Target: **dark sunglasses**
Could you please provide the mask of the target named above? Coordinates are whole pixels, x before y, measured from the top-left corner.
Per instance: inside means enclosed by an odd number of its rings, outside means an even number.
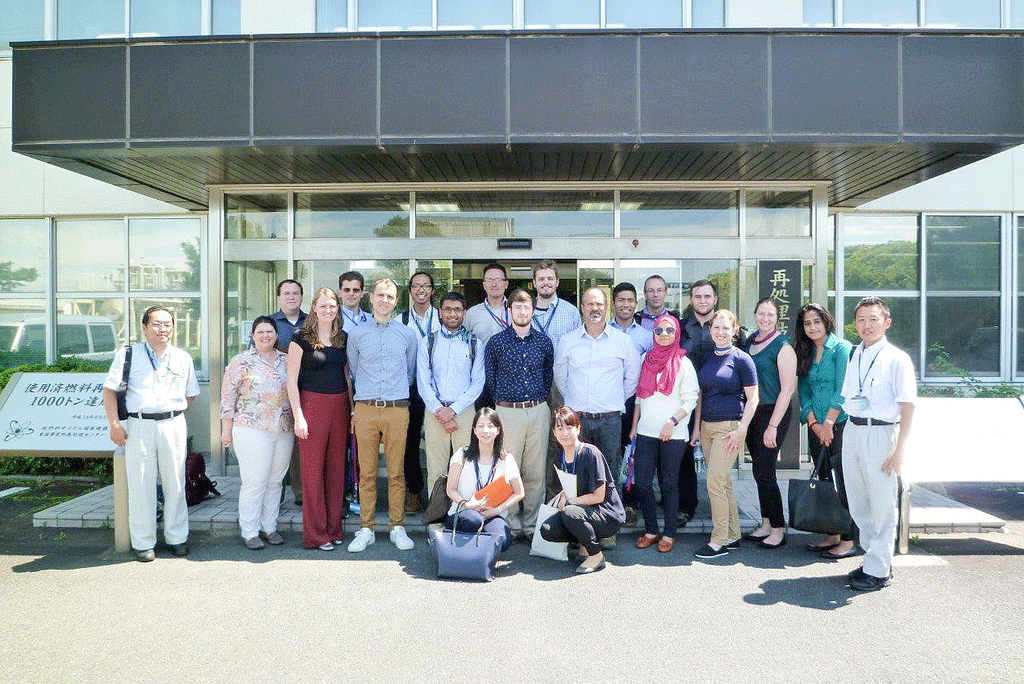
[[[674,335],[676,331],[675,327],[657,327],[653,330],[655,335],[661,335],[665,334],[670,335]]]

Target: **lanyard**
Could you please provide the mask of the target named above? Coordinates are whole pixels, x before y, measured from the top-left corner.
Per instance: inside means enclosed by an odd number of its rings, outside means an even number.
[[[484,303],[485,309],[490,315],[499,325],[503,329],[508,328],[509,325],[507,320],[508,312],[507,308],[503,307],[502,312],[503,310],[502,318],[499,318],[492,310],[485,301]]]
[[[570,474],[575,474],[579,456],[581,452],[582,446],[578,441],[574,449],[574,458],[572,462],[572,468],[570,469],[569,465],[566,461],[564,451],[561,456],[561,460],[562,470]]]
[[[487,481],[481,484],[480,480],[479,459],[479,455],[473,460],[475,469],[477,490],[478,491],[487,485],[492,481],[496,471],[497,459],[497,454],[492,455],[492,461],[489,475]]]
[[[147,342],[144,347],[148,358],[155,373],[159,371],[158,370],[154,355],[150,348]]]
[[[417,318],[414,310],[410,310],[410,316],[415,324],[422,338],[430,334],[432,327],[433,318],[431,315],[432,307],[428,307],[425,317],[427,321],[427,328],[425,333]]]
[[[866,348],[862,344],[860,352],[858,355],[858,372],[859,388],[858,395],[863,397],[863,387],[880,352],[880,348],[875,354],[872,360],[863,376],[860,373],[862,359]]]
[[[346,318],[355,326],[364,321],[364,312],[359,310],[358,321],[356,316],[351,315],[346,308],[342,308],[342,311]]]
[[[554,319],[560,299],[556,297],[554,303],[549,310],[550,314],[546,324],[538,324],[536,314],[533,320],[533,323],[537,324],[538,329],[546,335],[548,335],[548,331]]]

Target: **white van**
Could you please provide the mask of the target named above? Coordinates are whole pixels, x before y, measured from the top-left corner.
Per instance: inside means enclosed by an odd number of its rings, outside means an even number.
[[[58,357],[73,357],[85,360],[112,361],[118,342],[113,320],[103,316],[59,315],[57,330]],[[45,316],[41,314],[0,314],[0,351],[17,355],[19,359],[42,362],[45,358]]]

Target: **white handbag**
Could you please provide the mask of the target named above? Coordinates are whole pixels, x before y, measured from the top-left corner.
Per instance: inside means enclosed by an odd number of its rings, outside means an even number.
[[[560,494],[554,497],[550,502],[542,504],[539,508],[536,526],[531,545],[530,555],[535,555],[563,561],[568,560],[568,544],[564,542],[550,542],[543,539],[540,529],[543,522],[553,515],[560,512],[555,504]]]

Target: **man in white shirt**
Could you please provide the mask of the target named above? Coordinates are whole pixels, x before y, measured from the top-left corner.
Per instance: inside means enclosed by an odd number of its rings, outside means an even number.
[[[188,353],[170,344],[174,324],[172,312],[163,306],[151,306],[141,316],[144,342],[131,345],[131,357],[125,398],[128,415],[123,424],[119,418],[116,394],[122,384],[127,348],[118,349],[103,385],[103,402],[109,425],[110,438],[116,445],[124,447],[128,490],[128,521],[132,546],[140,562],[155,560],[156,530],[156,478],[159,471],[164,495],[164,540],[177,557],[188,554],[189,521],[185,495],[185,467],[187,428],[183,413],[199,393],[193,360]]]
[[[592,444],[605,456],[614,473],[618,473],[621,457],[620,445],[623,413],[626,398],[635,394],[640,371],[640,357],[632,340],[625,334],[609,325],[606,316],[607,304],[605,291],[598,287],[592,287],[585,291],[582,300],[585,319],[584,325],[563,335],[556,348],[554,366],[554,382],[564,397],[564,404],[574,409],[580,417],[582,441]]]
[[[417,385],[428,416],[425,420],[427,486],[432,487],[437,478],[447,470],[447,464],[454,451],[469,444],[474,414],[474,402],[482,391],[485,379],[483,345],[463,325],[465,317],[465,298],[459,293],[449,292],[440,300],[441,327],[419,341],[417,361]]]
[[[898,479],[912,422],[916,397],[916,380],[913,365],[908,355],[888,342],[885,334],[892,324],[890,309],[879,297],[864,297],[854,310],[856,329],[862,341],[855,349],[848,365],[842,389],[843,407],[849,418],[844,433],[842,459],[850,512],[860,531],[859,543],[865,553],[862,567],[846,576],[852,590],[875,591],[890,584],[897,518]]]
[[[360,308],[364,290],[364,277],[359,271],[349,271],[339,275],[339,292],[341,300],[342,329],[348,334],[358,325],[367,321],[371,315]]]
[[[404,466],[407,491],[405,506],[405,513],[412,514],[418,512],[422,505],[422,494],[424,487],[424,480],[420,462],[420,445],[424,425],[425,409],[415,378],[410,389],[409,422],[406,442]],[[408,288],[412,308],[402,313],[402,322],[415,332],[418,342],[441,327],[437,310],[432,305],[434,286],[433,276],[420,270],[410,278]]]

